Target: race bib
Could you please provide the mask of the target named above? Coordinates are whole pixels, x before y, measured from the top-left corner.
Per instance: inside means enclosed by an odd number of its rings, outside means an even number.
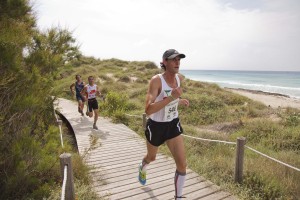
[[[177,109],[179,101],[179,99],[177,99],[171,102],[166,106],[165,107],[164,117],[164,121],[170,121],[177,117],[177,113],[178,113]]]

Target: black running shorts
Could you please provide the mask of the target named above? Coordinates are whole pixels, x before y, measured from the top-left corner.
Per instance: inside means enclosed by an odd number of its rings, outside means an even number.
[[[164,143],[165,141],[176,137],[182,133],[183,133],[183,130],[180,124],[179,118],[176,118],[169,122],[156,122],[149,118],[147,121],[145,133],[145,135],[149,143],[157,147]]]
[[[98,103],[96,99],[97,98],[92,98],[94,99],[88,99],[88,108],[89,112],[92,112],[92,110],[98,109]]]

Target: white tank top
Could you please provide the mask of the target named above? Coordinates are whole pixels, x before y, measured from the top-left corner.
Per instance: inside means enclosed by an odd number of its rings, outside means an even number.
[[[95,89],[97,89],[97,85],[94,84],[93,86],[87,85],[87,87],[88,99],[96,98],[96,94],[97,90]]]
[[[152,114],[149,116],[153,121],[160,122],[167,122],[171,121],[176,118],[178,118],[178,106],[179,98],[176,98],[178,99],[172,101],[163,108],[157,112]],[[163,74],[158,74],[161,80],[161,83],[162,85],[160,94],[156,97],[155,102],[161,101],[171,95],[172,88],[169,86],[162,75]],[[177,74],[176,75],[175,77],[177,82],[177,87],[180,87],[180,80]]]

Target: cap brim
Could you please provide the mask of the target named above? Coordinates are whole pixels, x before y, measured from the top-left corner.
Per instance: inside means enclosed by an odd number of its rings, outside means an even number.
[[[169,55],[168,59],[172,59],[178,56],[181,58],[185,58],[186,56],[183,54],[174,54],[170,56]]]

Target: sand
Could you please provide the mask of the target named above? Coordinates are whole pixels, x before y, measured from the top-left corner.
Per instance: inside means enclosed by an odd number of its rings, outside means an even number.
[[[292,98],[286,95],[279,94],[275,93],[270,93],[261,91],[251,90],[242,89],[224,88],[227,90],[247,97],[253,100],[262,102],[263,103],[268,106],[275,108],[281,107],[282,108],[287,107],[291,107],[295,108],[300,109],[300,99]]]

